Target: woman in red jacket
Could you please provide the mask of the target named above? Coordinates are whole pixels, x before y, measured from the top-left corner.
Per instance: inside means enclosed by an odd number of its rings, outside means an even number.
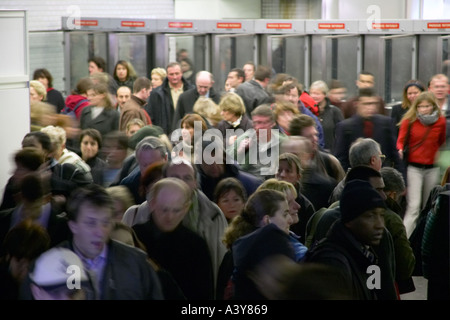
[[[435,166],[435,162],[436,156],[441,145],[445,142],[446,132],[446,121],[438,105],[433,93],[429,92],[423,92],[417,98],[399,123],[400,127],[399,134],[397,141],[397,147],[400,157],[407,161],[407,206],[403,222],[405,223],[408,238],[414,230],[421,208],[426,202],[432,188],[439,183],[439,167]],[[407,154],[404,154],[405,147],[409,150]]]

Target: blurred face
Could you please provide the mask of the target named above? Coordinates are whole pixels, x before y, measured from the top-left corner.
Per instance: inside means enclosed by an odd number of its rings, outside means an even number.
[[[417,105],[417,112],[422,115],[430,115],[433,111],[434,107],[432,103],[428,101],[424,100]]]
[[[184,141],[188,144],[190,145],[192,142],[194,138],[194,128],[193,128],[189,126],[185,123],[183,123],[181,132],[183,140]]]
[[[122,148],[117,141],[111,140],[105,140],[103,146],[103,151],[105,158],[106,161],[111,168],[121,167],[123,162],[127,156],[127,150],[126,148]]]
[[[171,85],[177,87],[182,85],[182,72],[180,66],[176,65],[177,66],[169,67],[167,70],[167,77],[170,84]]]
[[[264,132],[267,136],[267,142],[270,138],[270,131],[273,127],[275,124],[269,117],[257,115],[252,116],[253,126],[257,134],[258,138],[260,138],[260,134],[264,134]]]
[[[181,163],[177,165],[171,165],[167,170],[167,177],[172,177],[177,178],[184,181],[191,189],[197,189],[197,184],[194,171],[193,168],[192,168],[187,165],[183,163]]]
[[[383,208],[374,208],[376,209],[369,210],[360,215],[356,218],[346,223],[346,227],[350,229],[355,238],[363,244],[368,245],[374,246],[379,244],[382,238],[385,225],[384,219],[385,209]]]
[[[326,95],[320,90],[318,89],[311,89],[310,91],[310,95],[317,104],[319,104],[324,101]]]
[[[208,92],[213,84],[210,78],[208,77],[202,77],[196,80],[196,84],[197,90],[200,96],[205,96]]]
[[[96,92],[92,89],[88,89],[90,90],[87,90],[87,97],[91,105],[96,106],[102,106],[105,98],[105,94],[100,94]]]
[[[314,150],[318,150],[318,143],[319,139],[318,136],[318,132],[314,125],[306,128],[305,127],[302,131],[302,136],[306,138],[311,141],[313,149]]]
[[[294,116],[293,112],[289,111],[283,111],[278,115],[277,120],[278,125],[282,127],[283,129],[288,130],[291,121]]]
[[[144,174],[146,169],[149,165],[158,161],[166,160],[166,159],[162,157],[161,152],[158,150],[148,149],[150,150],[142,150],[137,158],[138,164],[139,162],[139,167],[142,175]]]
[[[253,79],[254,75],[254,70],[253,66],[249,64],[245,64],[243,67],[243,68],[245,75],[245,81],[248,81]]]
[[[285,93],[284,95],[284,99],[293,103],[295,104],[293,105],[298,105],[299,96],[297,88],[292,88],[292,89]]]
[[[131,90],[127,87],[119,87],[117,91],[117,100],[121,108],[127,101],[129,101],[131,97]]]
[[[384,191],[385,186],[384,181],[382,177],[370,177],[369,180],[370,183],[375,190],[380,194],[384,201],[385,199],[386,201],[387,197]]]
[[[99,68],[98,67],[95,63],[91,61],[90,63],[89,61],[88,71],[89,69],[89,74],[91,75],[99,72],[103,72],[103,70]]]
[[[358,101],[357,113],[363,118],[369,118],[376,114],[378,109],[378,104],[379,102],[377,97],[360,97]]]
[[[237,116],[233,113],[229,111],[222,110],[220,114],[225,121],[229,121],[233,122],[237,120]]]
[[[330,89],[328,93],[328,96],[331,101],[337,101],[339,102],[344,101],[346,100],[347,90],[346,88],[336,88],[334,89]]]
[[[292,221],[291,225],[292,224],[295,224],[299,222],[298,212],[301,207],[299,203],[298,202],[297,203],[294,195],[295,194],[290,191],[288,191],[285,193],[288,203],[289,211]]]
[[[116,72],[117,78],[121,81],[125,81],[127,77],[127,72],[128,72],[126,67],[120,64],[116,66]]]
[[[242,78],[240,78],[239,79],[238,74],[236,71],[232,71],[231,73],[230,71],[227,77],[227,81],[232,88],[237,88],[242,82]]]
[[[85,135],[82,140],[80,146],[81,151],[83,160],[87,160],[93,158],[97,155],[99,150],[99,146],[96,140],[91,137],[87,135]]]
[[[188,63],[185,61],[181,61],[180,63],[181,67],[181,71],[184,73],[190,70],[191,68],[189,64],[190,63]]]
[[[290,166],[286,160],[280,160],[278,170],[276,174],[276,179],[284,181],[289,182],[295,185],[297,184],[301,177],[301,176],[297,171],[296,167],[294,165]]]
[[[46,89],[48,89],[48,79],[44,77],[39,77],[41,78],[36,79],[43,84]]]
[[[291,216],[290,213],[289,206],[287,201],[280,201],[279,204],[279,208],[272,217],[269,218],[270,223],[272,223],[276,225],[283,231],[287,234],[289,234],[289,228],[293,221]]]
[[[207,164],[204,160],[200,165],[204,173],[209,177],[213,178],[217,178],[222,177],[225,171],[225,164],[223,163],[221,164],[214,160],[211,164]],[[213,151],[211,155],[213,157],[215,157],[215,152],[217,151]],[[220,150],[216,152],[224,152]]]
[[[224,88],[226,92],[229,92],[230,91],[232,87],[230,82],[228,79],[225,83],[225,84]]]
[[[30,102],[37,101],[41,101],[43,100],[43,96],[40,96],[34,88],[30,86]]]
[[[365,75],[361,74],[360,76],[359,74],[359,78],[356,82],[356,84],[360,89],[363,88],[370,88],[374,87],[375,81],[374,82],[374,77],[371,75]]]
[[[176,188],[163,187],[157,195],[156,198],[151,200],[152,216],[155,225],[163,232],[171,232],[180,224],[188,211],[188,207],[186,205],[186,200],[182,191]]]
[[[449,87],[448,80],[444,79],[436,79],[432,80],[430,84],[429,91],[433,92],[437,100],[444,100],[447,96],[449,93]]]
[[[141,126],[137,124],[134,124],[129,126],[126,132],[127,136],[130,137],[136,133],[141,127]]]
[[[93,259],[99,255],[110,238],[110,234],[112,229],[112,211],[108,208],[98,207],[93,205],[88,202],[85,202],[80,205],[77,221],[69,220],[69,226],[73,236],[73,242],[76,247],[82,254],[85,258]]]
[[[219,207],[222,211],[227,219],[230,220],[241,213],[242,213],[245,203],[243,199],[233,190],[232,189],[227,192],[221,195],[218,201],[218,205]]]
[[[151,80],[152,88],[155,88],[161,85],[162,85],[163,81],[163,79],[157,74],[152,74],[151,76]]]
[[[412,86],[408,88],[406,92],[407,98],[410,102],[411,103],[413,103],[417,97],[422,91],[418,88],[416,86]]]

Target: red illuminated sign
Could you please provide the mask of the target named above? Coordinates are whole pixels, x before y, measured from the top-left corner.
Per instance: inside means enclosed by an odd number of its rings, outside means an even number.
[[[345,23],[319,23],[318,26],[319,29],[345,29]]]
[[[292,29],[292,24],[290,23],[267,23],[266,26],[267,29]]]
[[[193,28],[193,23],[191,22],[169,22],[168,26],[170,27],[168,28]]]
[[[222,29],[238,29],[242,28],[242,24],[240,23],[217,23],[217,28]]]
[[[121,21],[121,26],[124,27],[145,27],[145,22],[143,21]]]

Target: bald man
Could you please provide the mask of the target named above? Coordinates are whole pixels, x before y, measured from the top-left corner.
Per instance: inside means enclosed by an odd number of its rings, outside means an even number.
[[[183,118],[185,114],[193,112],[193,107],[195,103],[200,96],[211,98],[218,105],[220,101],[220,95],[216,93],[213,87],[214,83],[214,79],[212,74],[207,71],[199,71],[196,75],[196,81],[195,79],[196,87],[188,90],[181,94],[178,100],[172,124],[172,127],[174,130],[180,127],[180,120]]]

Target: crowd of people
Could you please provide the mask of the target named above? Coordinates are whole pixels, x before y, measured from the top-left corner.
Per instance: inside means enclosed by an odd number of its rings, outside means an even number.
[[[185,52],[178,60],[149,71],[150,77],[136,74],[130,61],[118,60],[111,74],[107,73],[105,60],[100,57],[89,58],[89,76],[79,80],[67,98],[53,87],[52,74],[46,69],[37,69],[30,84],[30,130],[13,156],[15,170],[5,186],[0,209],[0,299],[17,300],[81,299],[96,300],[257,300],[265,299],[400,300],[402,295],[416,290],[413,276],[424,276],[428,281],[427,298],[433,300],[450,299],[449,227],[450,160],[450,87],[448,78],[442,74],[435,74],[426,85],[414,79],[405,79],[402,102],[388,110],[374,88],[375,80],[373,73],[362,71],[356,81],[358,96],[347,98],[345,86],[338,79],[314,81],[307,89],[294,77],[286,73],[275,74],[271,68],[250,62],[230,70],[222,90],[215,90],[214,75],[206,70],[197,70]],[[411,242],[421,229],[419,249]]]

